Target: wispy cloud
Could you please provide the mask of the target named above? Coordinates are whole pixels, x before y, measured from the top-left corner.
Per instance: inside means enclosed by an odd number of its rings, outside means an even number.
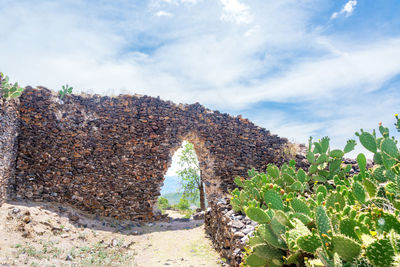
[[[256,24],[265,24],[264,15],[268,17],[268,24],[263,27],[250,26],[243,28],[221,22],[216,14],[224,12],[216,2],[199,2],[187,6],[173,5],[168,9],[166,5],[170,5],[177,1],[154,2],[151,6],[123,6],[104,16],[101,5],[93,7],[83,2],[72,5],[61,2],[13,3],[9,9],[3,9],[0,18],[1,25],[9,29],[7,38],[0,43],[0,55],[2,59],[2,66],[10,75],[24,84],[40,84],[56,88],[67,81],[84,90],[95,88],[99,93],[108,94],[112,88],[114,93],[124,92],[128,91],[158,96],[178,102],[193,102],[200,101],[218,108],[223,103],[235,104],[236,100],[231,100],[230,88],[235,88],[246,80],[252,80],[267,70],[274,68],[274,62],[278,62],[282,53],[273,54],[267,51],[268,47],[274,49],[292,44],[294,48],[296,43],[305,37],[300,34],[302,25],[306,24],[303,17],[298,15],[301,11],[301,6],[293,5],[287,1],[274,2],[266,4],[258,2],[256,8],[266,10],[257,16]],[[239,18],[247,12],[249,8],[238,2],[225,1],[226,9]],[[165,20],[150,20],[154,14],[164,15],[172,13],[172,9],[175,15]],[[213,94],[224,101],[217,103],[206,97],[205,93]],[[23,62],[30,71],[26,72],[17,62]],[[284,8],[286,13],[277,13]],[[253,34],[244,35],[253,29]],[[160,10],[160,3],[165,9]],[[284,39],[279,37],[285,35]]]
[[[250,13],[250,7],[242,3],[238,0],[220,0],[223,6],[223,13],[221,16],[221,20],[232,22],[239,24],[245,23],[246,24],[252,22],[252,17]]]
[[[340,16],[341,15],[350,16],[353,12],[357,4],[357,1],[355,0],[349,0],[343,7],[339,12],[335,12],[331,15],[331,19],[334,19]]]
[[[156,14],[156,16],[163,17],[163,16],[165,17],[169,17],[173,16],[173,14],[169,12],[164,11],[160,10],[162,11],[158,11]]]
[[[280,73],[273,76],[258,80],[254,80],[253,83],[243,86],[238,83],[233,87],[221,89],[217,94],[228,95],[225,104],[235,106],[243,106],[263,100],[274,101],[295,101],[300,98],[304,100],[316,100],[322,97],[329,97],[332,99],[351,90],[362,93],[379,89],[386,81],[400,74],[400,39],[389,39],[362,47],[354,45],[343,48],[340,54],[332,54],[319,59],[307,60],[292,65]]]
[[[249,110],[246,116],[273,132],[297,141],[306,141],[309,135],[330,135],[333,140],[350,138],[355,128],[375,126],[376,121],[388,116],[400,105],[395,99],[400,99],[400,85],[390,82],[400,75],[400,36],[379,34],[372,40],[355,38],[353,32],[335,32],[334,27],[327,33],[322,25],[329,24],[331,11],[324,7],[327,1],[319,0],[253,0],[171,0],[96,2],[89,1],[8,1],[7,8],[0,6],[0,25],[7,34],[0,37],[0,69],[22,85],[43,85],[58,90],[63,83],[73,84],[74,89],[105,94],[134,93],[160,96],[164,99],[188,103],[199,102],[211,108],[234,111]],[[295,119],[285,110],[262,113],[251,106],[262,102],[278,102],[300,107],[311,120],[299,116]],[[335,16],[347,16],[353,13],[358,1],[353,0],[348,2]],[[377,99],[385,105],[376,104]]]

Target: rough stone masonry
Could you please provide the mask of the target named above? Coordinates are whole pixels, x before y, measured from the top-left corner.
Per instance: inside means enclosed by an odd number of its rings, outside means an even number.
[[[198,103],[190,105],[179,105],[153,97],[122,95],[115,97],[92,95],[68,95],[60,101],[57,94],[45,88],[35,88],[27,87],[14,110],[2,102],[0,106],[1,129],[0,134],[2,158],[0,162],[0,186],[3,198],[13,198],[66,203],[90,213],[123,219],[150,221],[160,218],[154,211],[166,171],[171,164],[172,156],[185,140],[193,143],[199,160],[208,199],[227,194],[234,186],[233,179],[238,175],[245,176],[249,167],[263,170],[268,163],[281,163],[284,159],[282,152],[287,143],[286,139],[279,137],[239,116],[235,117],[215,111],[208,110]]]
[[[11,182],[14,177],[15,165],[15,161],[17,153],[17,147],[18,123],[17,111],[18,105],[18,100],[13,100],[6,102],[0,96],[0,206],[7,197],[8,184]]]

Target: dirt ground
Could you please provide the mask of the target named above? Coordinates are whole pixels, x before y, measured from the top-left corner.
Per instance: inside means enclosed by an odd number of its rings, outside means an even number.
[[[69,207],[61,206],[56,204],[29,202],[11,202],[3,204],[0,208],[0,266],[121,266],[156,267],[161,266],[204,266],[211,267],[225,265],[212,246],[204,231],[203,221],[183,219],[178,212],[168,211],[169,219],[164,222],[148,223],[140,224],[127,221],[120,221],[88,215]]]

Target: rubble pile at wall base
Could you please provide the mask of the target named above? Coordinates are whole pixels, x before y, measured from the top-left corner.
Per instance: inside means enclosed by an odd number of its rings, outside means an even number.
[[[18,112],[17,110],[18,100],[12,100],[7,102],[0,97],[0,206],[5,200],[9,189],[8,187],[9,183],[12,183],[11,179],[13,179],[14,175],[15,161],[17,153],[17,146],[16,142],[18,131]]]
[[[19,121],[18,149],[15,172],[15,177],[2,176],[9,180],[11,198],[65,203],[94,214],[116,218],[147,221],[158,220],[161,215],[155,208],[164,177],[172,161],[172,156],[185,140],[193,143],[198,157],[208,199],[225,195],[235,187],[233,180],[237,175],[244,176],[250,167],[262,171],[269,162],[279,164],[285,160],[284,149],[288,143],[285,138],[281,138],[239,116],[235,117],[206,109],[198,103],[190,105],[179,105],[153,97],[122,95],[115,97],[92,95],[66,95],[61,101],[56,93],[44,88],[35,88],[27,87],[20,98],[18,121]]]
[[[257,223],[251,220],[244,215],[234,212],[231,205],[229,203],[231,199],[224,197],[211,202],[209,207],[205,215],[205,230],[212,240],[213,246],[230,265],[234,267],[239,266],[243,259],[243,254],[244,248],[248,239],[253,233]]]

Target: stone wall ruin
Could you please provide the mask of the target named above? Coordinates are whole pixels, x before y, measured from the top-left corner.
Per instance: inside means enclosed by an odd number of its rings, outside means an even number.
[[[165,174],[171,163],[172,156],[185,139],[194,144],[200,165],[208,199],[227,194],[234,186],[233,179],[238,175],[245,176],[249,167],[263,170],[268,163],[281,163],[284,159],[282,151],[288,140],[279,137],[241,117],[235,117],[206,109],[198,103],[190,105],[179,105],[153,97],[121,95],[117,97],[78,95],[68,95],[61,101],[56,93],[44,88],[35,88],[27,87],[20,99],[17,113],[19,125],[18,131],[15,175],[3,175],[0,186],[4,189],[4,181],[8,181],[9,198],[26,199],[37,201],[52,201],[69,204],[84,211],[100,215],[123,219],[150,221],[161,218],[153,210],[162,186]],[[5,149],[3,144],[0,149]]]
[[[6,200],[8,193],[9,187],[9,183],[11,183],[14,176],[15,165],[15,161],[17,153],[17,146],[18,122],[18,100],[13,100],[6,102],[0,96],[0,205]]]

